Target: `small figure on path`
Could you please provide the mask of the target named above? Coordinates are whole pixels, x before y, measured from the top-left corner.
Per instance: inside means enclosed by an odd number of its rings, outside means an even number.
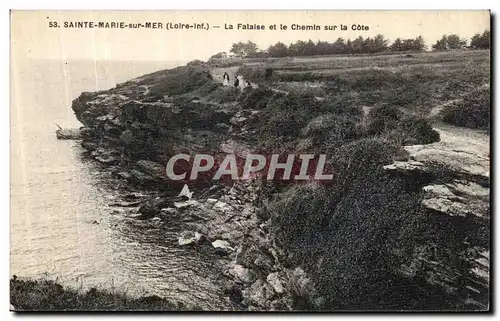
[[[245,87],[245,82],[242,75],[239,75],[237,76],[240,89],[243,90]]]
[[[230,78],[228,74],[226,73],[228,72],[224,72],[223,77],[223,85],[225,86],[229,86]]]

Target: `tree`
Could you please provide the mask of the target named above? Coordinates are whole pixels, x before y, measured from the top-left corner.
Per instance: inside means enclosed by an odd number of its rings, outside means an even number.
[[[348,48],[343,38],[338,38],[331,46],[331,53],[333,54],[337,54],[346,53]]]
[[[418,36],[416,39],[415,37],[414,48],[413,50],[418,51],[425,51],[426,49],[426,45],[424,40],[422,36]]]
[[[237,56],[244,56],[244,50],[245,44],[241,42],[237,42],[239,43],[233,43],[232,47],[230,50],[230,52],[234,53]]]
[[[468,42],[464,39],[461,39],[458,35],[454,34],[452,34],[447,36],[443,35],[441,39],[436,42],[432,47],[433,50],[438,51],[452,49],[459,49],[463,48],[466,44]]]
[[[236,55],[241,57],[245,57],[250,55],[254,55],[258,50],[258,48],[256,44],[250,41],[246,42],[248,43],[239,42],[237,43],[233,43],[232,48],[229,50]]]
[[[384,37],[383,35],[379,34],[374,37],[372,46],[373,48],[373,52],[380,52],[384,51],[388,48],[388,44],[389,40]]]
[[[306,44],[304,41],[300,40],[299,39],[296,43],[292,43],[289,48],[289,54],[292,56],[302,56],[304,55],[304,51]]]
[[[363,49],[363,46],[364,40],[362,36],[357,37],[352,43],[352,52],[355,53],[361,53]]]
[[[310,40],[305,44],[304,51],[304,55],[307,56],[315,55],[316,53],[316,44],[311,40]]]
[[[268,48],[268,52],[271,57],[283,57],[288,56],[288,47],[284,44],[285,43],[279,42],[274,45],[272,45]]]
[[[463,39],[461,39],[458,35],[454,34],[447,36],[447,45],[448,49],[459,49],[466,45],[467,41]]]
[[[258,47],[254,42],[250,41],[249,41],[244,45],[245,56],[253,55],[254,54],[258,51]]]
[[[351,40],[349,38],[348,41],[346,43],[346,53],[353,53],[353,45]]]
[[[491,34],[489,30],[485,30],[482,35],[478,33],[471,38],[471,41],[470,46],[474,49],[488,49],[490,48]]]
[[[432,49],[435,51],[440,51],[448,49],[447,46],[447,36],[445,35],[443,35],[441,39],[437,41],[433,46],[432,44]]]
[[[391,51],[402,51],[402,42],[401,38],[397,38],[393,43],[390,48]]]

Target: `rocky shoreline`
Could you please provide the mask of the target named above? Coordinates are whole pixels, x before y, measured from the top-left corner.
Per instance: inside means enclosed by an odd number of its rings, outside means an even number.
[[[233,153],[239,155],[249,151],[248,138],[258,122],[259,111],[244,110],[234,101],[219,103],[200,98],[205,86],[213,86],[210,74],[200,68],[180,67],[173,70],[151,74],[128,82],[106,92],[84,93],[74,101],[72,107],[77,117],[85,126],[80,131],[83,146],[91,157],[102,164],[117,177],[145,189],[156,191],[154,197],[125,199],[117,204],[126,207],[136,207],[140,219],[150,219],[166,225],[171,219],[188,222],[189,229],[179,233],[178,244],[171,246],[197,246],[212,247],[224,267],[224,292],[230,300],[242,309],[255,310],[288,310],[292,308],[291,293],[286,289],[289,277],[300,278],[307,283],[303,270],[287,270],[280,262],[280,251],[270,241],[266,220],[258,216],[261,211],[260,189],[258,181],[240,181],[229,184],[206,182],[181,182],[175,185],[168,185],[165,179],[165,158],[177,152],[192,154],[199,152]],[[202,86],[172,97],[154,95],[154,86],[177,74],[179,78],[189,74],[196,79],[201,78]],[[189,196],[177,196],[184,185],[192,191]],[[219,86],[218,90],[231,92],[232,88]],[[140,87],[153,88],[145,93]]]

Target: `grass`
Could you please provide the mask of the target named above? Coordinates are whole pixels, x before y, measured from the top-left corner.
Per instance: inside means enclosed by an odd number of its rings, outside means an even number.
[[[489,51],[460,51],[441,53],[424,53],[414,54],[411,58],[396,54],[392,55],[348,57],[312,57],[277,59],[270,60],[266,63],[249,61],[237,71],[245,77],[259,83],[266,83],[272,86],[283,90],[308,91],[314,92],[318,96],[328,96],[348,93],[357,96],[360,104],[371,106],[381,103],[385,103],[415,111],[428,112],[433,106],[464,95],[489,82],[490,75],[489,71],[490,60]],[[266,71],[269,67],[273,69],[272,76],[266,78]],[[314,89],[310,88],[310,83],[314,83]],[[462,72],[467,69],[467,73]]]
[[[65,288],[59,284],[51,280],[21,280],[15,277],[10,280],[10,302],[17,310],[24,311],[173,311],[188,310],[189,308],[181,305],[173,303],[157,296],[148,296],[140,298],[132,298],[124,294],[112,293],[108,291],[92,288],[86,292],[82,292],[69,288]]]

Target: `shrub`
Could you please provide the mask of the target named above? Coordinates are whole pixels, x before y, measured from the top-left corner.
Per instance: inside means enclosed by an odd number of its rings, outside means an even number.
[[[322,103],[324,105],[327,112],[338,114],[343,114],[348,116],[353,119],[360,120],[363,115],[363,111],[360,106],[360,102],[358,98],[351,94],[338,94],[338,95],[326,97]]]
[[[264,109],[271,100],[279,98],[284,96],[284,94],[277,93],[268,88],[264,86],[260,86],[253,90],[246,92],[242,93],[239,99],[243,108],[244,109],[250,109],[257,110]]]
[[[484,88],[475,91],[465,96],[463,100],[451,105],[446,106],[442,111],[443,121],[447,123],[459,126],[471,128],[490,128],[490,111],[491,109],[490,92],[489,88]]]
[[[410,116],[402,119],[398,125],[398,129],[397,129],[391,133],[391,137],[394,138],[402,144],[407,145],[424,144],[428,144],[440,141],[440,136],[438,132],[432,128],[427,119],[421,118],[414,116]]]
[[[368,133],[374,135],[389,131],[397,128],[399,122],[402,117],[402,114],[397,107],[390,105],[383,105],[372,108],[368,114]]]
[[[348,141],[356,138],[360,136],[360,133],[358,129],[357,122],[354,118],[346,115],[339,115],[330,113],[315,118],[310,121],[302,131],[302,135],[312,139],[313,140],[313,144],[317,150],[325,152],[333,151],[332,149],[341,145]]]
[[[267,69],[266,67],[265,74],[264,78],[267,80],[269,80],[273,75],[273,68],[268,67]]]

